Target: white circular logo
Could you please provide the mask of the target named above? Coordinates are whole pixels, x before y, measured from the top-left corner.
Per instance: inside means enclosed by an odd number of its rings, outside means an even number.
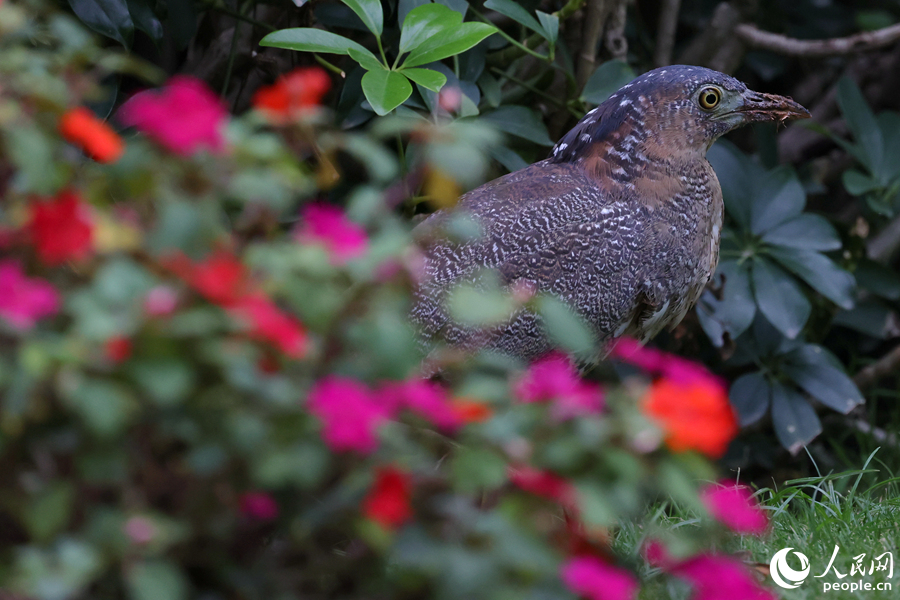
[[[789,547],[778,551],[773,557],[770,562],[770,574],[775,583],[785,589],[793,589],[798,587],[809,575],[810,569],[808,558],[802,553],[798,552],[792,552],[800,559],[801,570],[794,570],[787,563],[787,555],[793,549]]]

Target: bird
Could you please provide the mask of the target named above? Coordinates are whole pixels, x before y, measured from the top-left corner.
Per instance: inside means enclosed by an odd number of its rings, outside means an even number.
[[[586,115],[556,143],[548,158],[489,182],[461,196],[456,206],[432,213],[413,230],[425,258],[411,314],[427,345],[441,339],[464,350],[491,349],[531,362],[555,350],[540,314],[524,303],[503,322],[485,328],[455,322],[446,303],[460,284],[484,288],[492,278],[511,294],[524,290],[558,297],[590,327],[597,359],[602,357],[614,340],[624,335],[645,343],[667,326],[675,327],[696,303],[716,269],[723,218],[723,192],[705,153],[721,135],[749,123],[810,117],[808,110],[788,97],[751,91],[744,83],[728,75],[702,67],[678,65],[653,69],[631,81]],[[477,225],[481,235],[467,238],[453,235],[453,227],[461,218]]]

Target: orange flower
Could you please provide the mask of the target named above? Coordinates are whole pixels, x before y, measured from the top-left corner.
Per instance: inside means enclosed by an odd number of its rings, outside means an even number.
[[[77,146],[97,162],[106,163],[113,163],[120,158],[124,150],[124,144],[120,136],[105,122],[96,117],[93,112],[84,107],[77,107],[67,111],[59,121],[59,130],[64,139]]]
[[[738,424],[724,387],[712,377],[695,377],[688,380],[676,380],[664,378],[654,383],[643,398],[642,407],[645,414],[658,423],[666,433],[666,445],[674,452],[697,450],[713,458],[721,457],[738,431]]]
[[[329,90],[331,83],[327,73],[319,67],[297,68],[288,74],[280,76],[274,85],[261,87],[254,95],[252,101],[254,107],[264,113],[269,120],[276,123],[282,123],[293,119],[319,104],[323,95]]]
[[[486,421],[492,417],[493,411],[488,405],[483,402],[466,398],[457,398],[452,401],[451,407],[458,419],[464,423],[478,423]]]

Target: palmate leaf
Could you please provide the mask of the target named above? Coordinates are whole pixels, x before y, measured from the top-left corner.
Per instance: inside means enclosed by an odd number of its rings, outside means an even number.
[[[439,92],[447,81],[447,76],[436,70],[420,68],[402,69],[400,72],[414,82],[434,92]]]
[[[553,41],[550,32],[527,10],[518,3],[512,0],[489,0],[484,3],[485,8],[493,10],[521,24],[542,36],[549,41]],[[558,30],[558,20],[557,22],[557,32]]]
[[[841,240],[831,223],[825,218],[815,214],[803,213],[767,231],[762,237],[763,241],[772,245],[820,251],[838,250],[841,246]]]
[[[483,114],[481,119],[489,122],[500,131],[523,138],[543,146],[552,146],[553,142],[541,118],[532,110],[523,106],[506,105],[488,113]]]
[[[775,260],[805,281],[812,287],[838,305],[845,309],[851,308],[853,304],[853,292],[855,285],[855,280],[851,274],[838,266],[825,256],[815,251],[791,248],[771,248],[767,251]]]
[[[783,370],[791,379],[812,396],[831,408],[845,414],[864,402],[862,395],[851,379],[840,370],[840,363],[826,349],[814,344],[805,344],[784,355]]]
[[[364,47],[356,42],[340,35],[314,28],[290,28],[273,32],[260,39],[260,46],[274,47],[300,51],[347,55],[351,49],[360,54],[367,54],[373,60],[381,64],[377,57]]]
[[[74,13],[89,27],[94,31],[117,41],[127,48],[131,47],[134,31],[134,23],[126,0],[68,0]]]
[[[445,32],[461,23],[461,17],[455,12],[440,4],[425,4],[411,10],[404,19],[401,28],[401,36],[399,46],[399,52],[403,54],[417,48],[437,34]]]
[[[734,382],[729,391],[729,398],[738,414],[741,427],[754,423],[763,417],[769,409],[771,402],[772,388],[765,376],[761,373],[757,372],[743,375]]]
[[[754,295],[758,307],[767,320],[789,339],[795,339],[810,315],[811,305],[793,278],[778,267],[765,259],[758,257],[753,261],[751,269]]]
[[[763,177],[751,179],[752,199],[750,217],[750,230],[755,234],[761,234],[772,228],[801,214],[806,203],[806,195],[793,169],[786,167],[780,167],[763,173]],[[745,156],[744,160],[751,160]]]
[[[724,337],[726,333],[733,341],[752,324],[756,312],[756,308],[751,287],[749,268],[732,260],[727,260],[720,263],[716,272],[716,281],[720,281],[720,276],[724,277],[721,301],[710,290],[704,293],[697,307],[697,315],[704,330],[715,346],[720,347],[725,343]]]
[[[733,145],[727,141],[719,139],[710,149],[707,154],[707,158],[714,168],[722,190],[725,207],[729,215],[734,218],[742,229],[750,229],[753,195],[753,182],[764,176],[763,171],[759,166],[749,160]]]
[[[375,35],[380,37],[383,31],[383,12],[380,0],[342,0],[343,3],[353,10],[362,21],[365,26]]]
[[[593,104],[599,104],[608,99],[610,95],[635,78],[635,74],[631,67],[623,60],[614,59],[605,62],[597,67],[586,82],[581,95],[581,100]]]
[[[416,48],[412,50],[401,66],[405,68],[418,66],[443,59],[466,51],[497,31],[494,26],[483,23],[460,23],[459,25],[436,34]],[[456,13],[457,17],[461,20],[461,16]]]
[[[883,142],[880,129],[872,111],[865,100],[857,85],[849,77],[844,77],[839,82],[837,88],[837,98],[844,118],[862,152],[864,160],[862,160],[871,173],[876,174],[880,172],[883,156]]]
[[[779,383],[771,383],[771,408],[773,425],[777,436],[781,444],[793,454],[797,453],[821,432],[821,423],[812,406],[805,400],[801,394]]]

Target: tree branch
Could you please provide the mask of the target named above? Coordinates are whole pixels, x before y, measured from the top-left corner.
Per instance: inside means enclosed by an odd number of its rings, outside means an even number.
[[[660,12],[658,23],[656,45],[654,56],[654,62],[657,67],[668,66],[671,62],[672,52],[674,47],[675,37],[678,21],[678,15],[680,8],[681,0],[664,0],[662,8]]]
[[[587,5],[585,9],[581,50],[578,55],[578,60],[576,72],[576,79],[579,91],[583,87],[594,70],[599,42],[605,26],[608,9],[608,0],[587,0]]]
[[[854,382],[860,390],[864,390],[873,386],[883,377],[896,372],[900,366],[900,346],[898,346],[872,364],[867,366],[859,371],[853,378]]]
[[[734,31],[742,41],[753,48],[767,50],[784,55],[798,57],[817,58],[841,55],[888,46],[900,41],[900,23],[881,29],[841,38],[833,38],[821,40],[802,40],[758,29],[755,25],[743,23],[737,26]]]

